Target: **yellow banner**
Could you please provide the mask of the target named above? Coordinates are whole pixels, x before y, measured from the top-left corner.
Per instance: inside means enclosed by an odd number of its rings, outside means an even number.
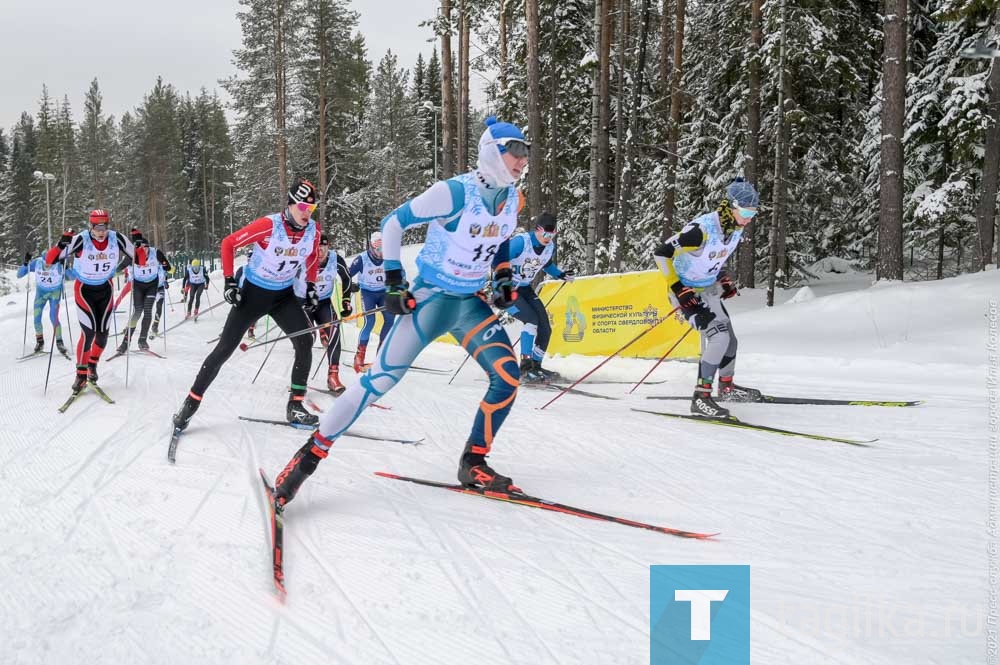
[[[553,331],[547,353],[567,355],[572,354],[606,356],[612,354],[674,309],[668,298],[666,281],[658,270],[645,272],[609,275],[581,278],[564,286],[562,281],[548,281],[543,284],[539,296],[546,307]],[[624,357],[659,358],[683,335],[688,326],[678,313],[657,326],[620,354]],[[699,335],[692,333],[672,353],[670,358],[697,358],[700,353]]]

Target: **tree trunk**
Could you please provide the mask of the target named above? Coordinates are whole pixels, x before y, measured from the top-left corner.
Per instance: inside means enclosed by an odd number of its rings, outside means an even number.
[[[508,84],[508,76],[507,72],[508,66],[507,21],[508,23],[507,8],[507,0],[501,0],[500,6],[499,29],[499,84],[500,88],[498,96],[502,99],[506,97],[506,91]]]
[[[441,126],[442,154],[442,168],[443,180],[452,177],[455,173],[453,146],[454,144],[452,130],[454,123],[453,74],[451,43],[451,0],[441,0],[441,69],[442,103]]]
[[[751,0],[751,46],[749,80],[748,121],[748,143],[744,169],[746,179],[759,191],[761,109],[761,79],[760,56],[762,41],[762,0]],[[744,287],[751,288],[755,287],[754,244],[757,224],[751,223],[745,228],[742,242],[739,247],[737,259],[739,283]]]
[[[600,131],[600,88],[601,66],[598,61],[593,64],[591,111],[590,172],[588,203],[588,217],[586,233],[586,273],[593,273],[595,269],[596,230],[599,204],[599,178],[600,172],[598,156],[598,146]],[[608,0],[595,0],[594,5],[595,9],[593,27],[593,47],[596,54],[601,53],[602,36],[604,17],[608,10],[607,5]]]
[[[557,153],[557,147],[559,143],[558,122],[558,113],[560,101],[559,90],[559,79],[555,67],[552,67],[549,80],[549,91],[550,99],[548,125],[548,138],[549,154],[547,160],[549,169],[548,180],[548,204],[545,210],[558,217],[559,167],[559,161]],[[559,43],[558,35],[554,34],[549,36],[550,62],[556,62],[557,50]]]
[[[527,93],[528,129],[533,146],[529,158],[528,183],[529,187],[528,202],[529,213],[533,218],[540,212],[543,205],[541,190],[543,146],[541,141],[542,130],[540,99],[539,33],[538,0],[525,0],[528,77]]]
[[[614,179],[613,193],[615,222],[616,227],[618,223],[617,216],[620,212],[621,190],[621,181],[625,158],[625,131],[627,123],[626,114],[625,74],[629,42],[631,38],[631,0],[624,0],[620,13],[618,28],[618,70],[616,80],[617,92],[615,122],[615,146]]]
[[[317,221],[322,229],[325,222],[327,178],[326,173],[326,72],[326,62],[327,58],[326,47],[327,42],[326,35],[325,4],[320,2],[318,22],[319,32],[319,70],[318,74],[319,86],[318,115],[318,201],[319,205]]]
[[[662,0],[660,19],[660,36],[658,73],[659,77],[658,84],[659,95],[663,109],[669,110],[669,104],[665,104],[669,96],[671,72],[671,51],[672,29],[674,18],[671,12],[670,0]]]
[[[623,180],[616,213],[616,248],[613,265],[616,272],[620,270],[625,250],[626,226],[629,220],[635,167],[635,146],[639,129],[638,117],[642,99],[641,94],[643,86],[650,18],[649,0],[642,0],[640,11],[640,31],[638,39],[638,54],[632,76],[633,86],[628,125],[628,133],[624,147],[625,161]]]
[[[902,141],[905,107],[907,13],[907,0],[885,0],[884,25],[885,37],[883,59],[881,130],[880,174],[880,212],[876,269],[876,279],[903,280],[902,251],[903,177],[903,150]]]
[[[780,8],[780,33],[777,116],[775,139],[775,165],[773,210],[769,241],[769,260],[767,306],[773,306],[775,283],[781,256],[778,245],[783,245],[783,225],[785,184],[784,173],[785,152],[784,145],[784,100],[785,86],[784,82],[786,29],[786,1],[782,0]]]
[[[201,147],[202,192],[203,206],[203,224],[204,236],[206,239],[205,248],[210,247],[213,241],[209,220],[208,203],[207,169],[205,158],[206,158],[207,146],[203,143]]]
[[[275,107],[274,111],[276,132],[276,152],[279,175],[279,201],[284,201],[284,193],[288,190],[287,179],[287,149],[285,127],[286,129],[286,95],[285,82],[286,68],[284,44],[285,34],[285,0],[280,0],[275,4],[274,25],[275,42],[274,47]]]
[[[459,89],[459,99],[457,121],[457,138],[458,144],[457,157],[458,163],[457,170],[463,172],[468,169],[469,117],[469,53],[470,31],[468,0],[459,0]]]
[[[605,0],[606,11],[603,17],[603,25],[601,29],[600,62],[599,101],[599,130],[597,147],[598,155],[598,197],[596,246],[605,246],[608,238],[610,203],[609,185],[610,139],[610,100],[611,46],[613,35],[613,27],[612,16],[616,5],[615,0]],[[626,2],[631,0],[619,0],[619,2]]]
[[[985,149],[980,196],[976,211],[978,234],[979,267],[982,271],[988,265],[993,263],[992,257],[996,218],[996,204],[1000,172],[1000,61],[994,58],[988,81],[989,92],[988,111],[990,124],[986,132]],[[1000,9],[995,13],[995,21],[1000,20]]]
[[[670,118],[668,128],[668,145],[665,201],[664,202],[664,226],[661,232],[661,239],[665,240],[670,234],[674,224],[676,193],[675,188],[676,184],[678,157],[678,144],[680,129],[681,107],[681,93],[680,86],[683,73],[683,52],[686,0],[677,0],[674,39],[673,73],[670,85]]]

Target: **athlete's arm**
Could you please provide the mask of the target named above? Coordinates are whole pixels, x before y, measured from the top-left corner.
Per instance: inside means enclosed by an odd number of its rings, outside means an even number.
[[[232,277],[234,273],[234,267],[235,251],[239,248],[257,242],[269,240],[273,226],[272,220],[267,217],[262,217],[227,236],[221,242],[220,252],[221,254],[223,277]]]
[[[403,269],[400,259],[401,244],[404,231],[434,221],[446,225],[456,220],[464,208],[464,186],[459,182],[454,180],[438,181],[424,192],[404,203],[384,218],[381,223],[384,265],[386,271]]]
[[[315,284],[318,276],[319,252],[319,248],[322,232],[320,225],[316,223],[312,250],[306,261],[305,267],[306,281]]]
[[[165,254],[158,248],[156,249],[157,260],[162,267],[165,271],[170,272],[172,268]]]
[[[45,261],[46,265],[51,265],[59,261],[63,261],[68,257],[75,254],[81,250],[83,246],[83,237],[78,234],[73,236],[69,244],[62,248],[57,245],[49,249],[45,255]]]
[[[698,224],[690,223],[679,232],[673,235],[661,244],[654,252],[654,259],[661,272],[667,277],[668,285],[673,285],[679,279],[673,266],[673,259],[683,253],[695,250],[701,247],[705,240],[703,232]]]
[[[337,254],[337,270],[341,283],[342,296],[346,298],[352,291],[351,273],[343,257]],[[357,262],[360,263],[360,256]]]

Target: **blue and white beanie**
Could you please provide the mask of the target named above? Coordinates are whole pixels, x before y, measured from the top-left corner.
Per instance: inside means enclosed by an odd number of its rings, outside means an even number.
[[[512,185],[517,179],[509,172],[503,161],[502,155],[507,149],[498,143],[497,139],[512,138],[528,143],[522,131],[513,124],[505,122],[499,122],[495,116],[489,116],[485,120],[486,129],[480,138],[477,169],[480,175],[488,186],[502,188]]]
[[[737,205],[743,208],[759,208],[760,202],[759,194],[751,183],[747,182],[742,177],[737,177],[734,181],[727,186],[726,193],[727,197],[732,204]]]

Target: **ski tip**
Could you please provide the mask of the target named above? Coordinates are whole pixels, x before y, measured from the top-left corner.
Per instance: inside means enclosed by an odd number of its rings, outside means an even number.
[[[273,488],[267,475],[263,468],[259,467],[258,469],[260,477],[265,486],[269,492],[273,492]]]
[[[403,477],[396,474],[380,471],[375,471],[374,474],[381,477],[392,479],[400,479]]]

